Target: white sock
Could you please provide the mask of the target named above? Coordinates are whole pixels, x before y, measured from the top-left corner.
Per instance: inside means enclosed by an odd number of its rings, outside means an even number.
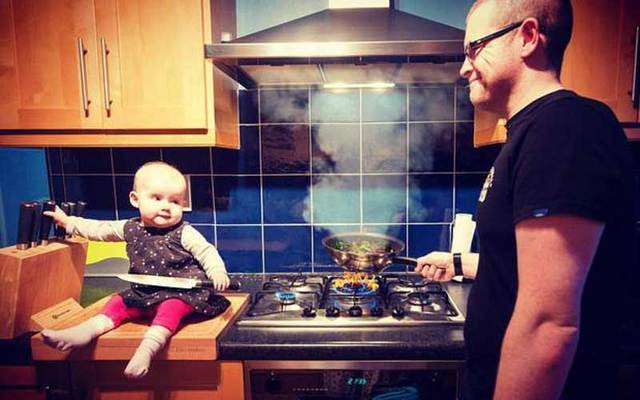
[[[166,344],[172,333],[170,330],[160,325],[152,325],[145,333],[142,341],[136,350],[133,356],[127,365],[123,374],[129,378],[135,379],[144,377],[147,373],[149,369],[150,363],[153,358]]]
[[[45,329],[41,332],[45,344],[62,351],[70,350],[78,347],[85,346],[98,336],[114,328],[113,320],[102,314],[99,314],[75,326],[61,330],[55,330]]]

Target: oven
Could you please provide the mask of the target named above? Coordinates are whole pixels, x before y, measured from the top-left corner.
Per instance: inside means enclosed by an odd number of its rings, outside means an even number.
[[[454,400],[458,398],[459,388],[459,378],[464,364],[459,361],[451,361],[373,360],[371,361],[247,361],[244,366],[245,376],[245,395],[247,400],[324,399],[393,399],[412,400],[427,399]]]
[[[308,350],[313,352],[313,343],[323,331],[352,333],[347,340],[352,346],[367,345],[365,332],[378,331],[411,331],[424,326],[439,324],[463,327],[464,316],[440,283],[428,281],[416,274],[392,273],[377,275],[368,275],[361,273],[346,273],[333,275],[274,275],[265,280],[254,294],[247,311],[235,324],[242,330],[254,329],[258,332],[294,332],[301,337],[314,336]],[[456,399],[459,391],[459,382],[464,364],[461,360],[380,359],[380,352],[370,360],[360,356],[350,361],[336,352],[335,359],[331,353],[326,359],[246,360],[244,366],[246,399],[254,399]],[[358,342],[360,336],[365,342]]]

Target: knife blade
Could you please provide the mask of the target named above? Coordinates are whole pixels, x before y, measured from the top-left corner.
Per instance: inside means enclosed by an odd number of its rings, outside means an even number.
[[[40,234],[40,242],[44,245],[48,244],[51,227],[53,222],[53,218],[45,215],[41,215]],[[55,211],[55,205],[56,207],[55,201],[51,200],[43,202],[42,211]]]
[[[122,280],[142,285],[175,288],[185,289],[200,288],[212,288],[214,285],[212,280],[203,280],[188,278],[168,277],[151,275],[135,274],[118,274],[117,277]],[[232,281],[227,289],[228,290],[238,290],[240,287],[240,283],[236,281]]]
[[[32,202],[23,202],[20,206],[18,224],[18,228],[16,246],[17,249],[22,250],[28,249],[30,244],[32,230],[35,210]]]

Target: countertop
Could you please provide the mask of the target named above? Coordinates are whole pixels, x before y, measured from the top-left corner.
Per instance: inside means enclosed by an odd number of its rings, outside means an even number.
[[[291,360],[295,359],[318,360],[380,360],[389,359],[462,361],[464,356],[463,326],[438,325],[422,327],[380,328],[343,328],[337,329],[299,328],[273,328],[239,327],[235,325],[228,329],[218,342],[219,359],[236,360]],[[86,306],[109,294],[128,287],[128,283],[112,277],[85,277],[82,295],[81,304]],[[622,332],[624,361],[630,364],[640,364],[640,319],[636,310],[625,323]],[[0,360],[2,364],[24,364],[30,362],[29,334],[19,338],[0,341]],[[466,315],[466,306],[471,284],[447,283],[445,288],[462,313]],[[232,278],[242,282],[241,291],[251,293],[258,290],[270,275],[250,274],[232,274]],[[633,304],[629,304],[629,309],[638,310],[640,303],[636,298]]]
[[[220,359],[237,360],[382,360],[388,359],[403,360],[437,360],[460,361],[464,360],[464,342],[462,325],[435,324],[430,326],[414,327],[386,327],[372,328],[368,327],[346,328],[307,328],[303,327],[289,328],[271,328],[238,326],[234,324],[219,341]],[[466,302],[471,285],[466,283],[449,283],[444,285],[450,296],[462,312],[466,314]],[[242,282],[242,291],[253,293],[259,289],[269,276],[243,274],[232,277]]]

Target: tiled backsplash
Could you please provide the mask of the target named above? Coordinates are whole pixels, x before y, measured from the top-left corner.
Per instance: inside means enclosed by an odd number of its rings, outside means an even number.
[[[49,149],[47,153],[53,196],[58,201],[83,199],[89,203],[86,216],[102,219],[129,218],[138,214],[127,201],[135,170],[144,162],[161,159],[174,165],[190,177],[193,210],[184,217],[217,246],[231,272],[336,271],[320,241],[332,232],[367,231],[384,233],[406,241],[406,255],[417,257],[433,250],[447,250],[450,242],[450,226],[455,212],[474,212],[480,187],[489,168],[499,149],[495,146],[478,149],[472,147],[473,112],[466,88],[450,85],[401,87],[389,90],[356,89],[332,91],[309,88],[266,89],[240,92],[241,147],[240,151],[215,148],[118,148]]]

